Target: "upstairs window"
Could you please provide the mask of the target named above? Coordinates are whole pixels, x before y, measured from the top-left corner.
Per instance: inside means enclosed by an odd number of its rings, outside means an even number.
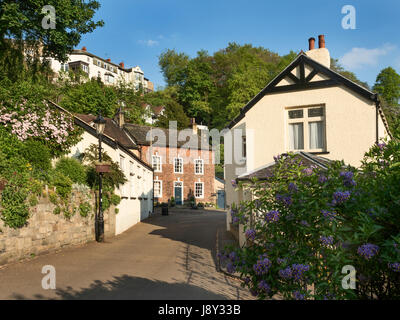
[[[325,142],[325,124],[324,107],[311,107],[307,108],[295,109],[288,110],[288,139],[290,151],[302,150],[309,151],[323,151],[326,149]]]
[[[161,156],[155,155],[153,155],[152,158],[152,166],[155,172],[160,172],[162,171],[161,162]]]
[[[194,164],[195,168],[195,174],[201,175],[204,174],[204,164],[203,159],[196,159]]]
[[[183,159],[181,158],[174,158],[174,173],[183,173]]]

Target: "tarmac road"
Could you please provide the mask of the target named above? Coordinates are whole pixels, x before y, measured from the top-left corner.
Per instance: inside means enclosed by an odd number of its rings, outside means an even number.
[[[217,231],[225,228],[225,213],[220,211],[174,209],[167,217],[156,214],[136,225],[124,233],[114,238],[106,239],[106,243],[93,242],[83,246],[63,250],[58,253],[40,256],[30,260],[9,265],[0,269],[0,299],[137,299],[164,300],[168,299],[187,300],[219,300],[254,299],[246,289],[241,288],[238,281],[216,271],[216,237]],[[41,269],[46,265],[54,266],[56,271],[56,289],[43,290],[42,285],[43,274]]]

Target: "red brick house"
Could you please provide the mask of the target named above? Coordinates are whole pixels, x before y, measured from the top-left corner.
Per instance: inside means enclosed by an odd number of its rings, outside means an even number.
[[[197,203],[216,203],[216,196],[214,186],[215,177],[214,156],[214,151],[211,147],[206,136],[198,132],[195,122],[190,129],[180,130],[159,128],[141,125],[125,123],[123,126],[125,130],[137,145],[137,155],[144,161],[148,162],[154,169],[154,200],[157,202],[166,202],[174,197],[176,204],[182,204],[194,197]]]

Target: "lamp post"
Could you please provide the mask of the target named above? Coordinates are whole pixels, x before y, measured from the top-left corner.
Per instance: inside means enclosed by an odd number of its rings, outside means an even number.
[[[96,218],[95,226],[96,240],[98,242],[104,242],[104,221],[102,207],[102,178],[103,172],[99,171],[99,212]],[[106,123],[105,119],[101,116],[101,112],[94,121],[99,141],[99,159],[100,165],[102,162],[102,137],[105,127],[105,123]]]

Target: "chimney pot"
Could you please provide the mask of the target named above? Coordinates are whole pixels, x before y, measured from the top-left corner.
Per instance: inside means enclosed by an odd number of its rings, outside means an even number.
[[[318,36],[319,40],[319,48],[325,48],[325,40],[324,35],[320,35]]]
[[[119,66],[122,68],[124,68],[124,62],[120,62]]]
[[[108,57],[107,62],[111,62],[111,59],[109,58]]]
[[[309,41],[309,50],[311,50],[315,49],[315,38],[311,37],[308,41]]]
[[[82,51],[85,51],[86,53],[87,49],[84,45],[84,47],[82,47]]]

